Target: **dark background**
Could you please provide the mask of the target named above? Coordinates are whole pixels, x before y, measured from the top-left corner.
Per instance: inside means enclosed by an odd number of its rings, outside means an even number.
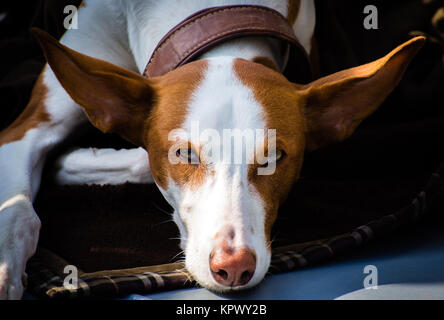
[[[274,246],[321,238],[344,232],[378,217],[392,213],[410,203],[444,159],[444,19],[434,27],[431,22],[438,9],[444,6],[444,1],[398,0],[394,1],[318,0],[317,4],[317,36],[322,76],[382,57],[414,34],[426,34],[429,40],[412,63],[400,84],[376,113],[363,123],[353,136],[345,142],[307,155],[301,179],[295,186],[281,212],[273,232]],[[118,268],[169,262],[177,252],[176,228],[165,212],[170,209],[154,186],[127,185],[114,187],[84,186],[60,187],[53,184],[51,178],[51,160],[44,172],[42,188],[36,200],[35,207],[43,222],[41,244],[88,271],[106,268]],[[44,59],[40,49],[28,31],[30,27],[39,27],[59,38],[63,33],[63,7],[69,4],[78,5],[80,1],[51,0],[29,1],[14,1],[0,2],[0,11],[8,14],[0,23],[0,129],[5,128],[25,107],[34,83],[44,64]],[[88,127],[81,130],[85,135],[71,139],[69,143],[53,152],[52,159],[68,147],[77,146],[120,147],[129,145],[116,136],[99,134],[95,129]],[[367,30],[363,28],[364,8],[368,4],[376,5],[379,13],[379,30]]]

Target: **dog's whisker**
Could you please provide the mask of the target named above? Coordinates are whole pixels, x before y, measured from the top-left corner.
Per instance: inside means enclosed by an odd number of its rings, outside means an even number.
[[[171,240],[183,240],[183,238],[181,237],[172,237],[167,239]]]
[[[172,215],[173,213],[174,212],[169,212],[162,208],[156,203],[153,200],[152,204],[155,208],[164,213],[168,215]]]
[[[154,224],[155,227],[156,225],[156,227],[164,224],[174,222],[173,220],[167,220]]]
[[[181,251],[178,253],[170,259],[170,261],[174,261],[176,258],[185,253],[184,251]],[[183,258],[180,259],[175,262],[181,262],[183,261],[179,261]]]

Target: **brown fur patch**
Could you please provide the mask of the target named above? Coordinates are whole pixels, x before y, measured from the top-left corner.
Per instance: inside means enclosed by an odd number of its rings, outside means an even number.
[[[299,0],[289,0],[288,3],[288,8],[287,19],[291,26],[293,26],[297,18],[299,11],[301,3],[301,1]]]
[[[237,59],[234,64],[236,74],[243,84],[251,88],[257,101],[262,105],[267,129],[276,129],[277,139],[277,148],[285,151],[286,155],[277,165],[275,173],[271,175],[257,175],[258,165],[250,165],[248,179],[260,194],[264,202],[266,211],[265,234],[267,241],[269,241],[271,228],[276,218],[279,206],[285,199],[292,185],[299,175],[302,164],[305,146],[305,121],[302,110],[303,104],[303,98],[299,96],[295,86],[291,83],[281,74],[269,68],[241,59]]]
[[[16,120],[7,128],[0,133],[0,146],[9,143],[21,140],[29,130],[36,128],[42,123],[50,121],[50,116],[47,111],[45,105],[45,101],[48,90],[47,86],[43,83],[43,77],[45,68],[40,75],[33,89],[30,101],[24,110]]]
[[[170,164],[168,157],[169,148],[176,142],[167,140],[169,133],[174,129],[180,128],[186,117],[189,103],[193,93],[200,84],[207,69],[207,62],[203,60],[187,64],[169,73],[164,76],[160,77],[155,89],[157,98],[156,104],[149,116],[148,125],[148,131],[145,136],[145,146],[148,151],[150,161],[150,165],[153,176],[156,181],[163,189],[167,189],[168,177],[170,177],[177,182],[186,183],[192,185],[197,185],[201,183],[205,174],[205,167],[187,164]],[[194,150],[198,153],[200,150]]]
[[[252,60],[253,62],[261,64],[274,70],[279,72],[279,68],[278,67],[270,58],[258,56],[259,57],[254,57]]]

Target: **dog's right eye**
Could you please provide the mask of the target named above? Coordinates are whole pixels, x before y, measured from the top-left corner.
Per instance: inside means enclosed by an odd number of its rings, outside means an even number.
[[[176,155],[179,159],[180,158],[183,163],[194,164],[199,164],[200,160],[199,161],[199,157],[197,154],[193,149],[189,148],[180,148],[176,151]]]

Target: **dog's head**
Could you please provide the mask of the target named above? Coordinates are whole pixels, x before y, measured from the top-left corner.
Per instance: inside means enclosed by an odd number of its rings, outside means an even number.
[[[162,193],[174,209],[174,219],[180,230],[187,268],[199,283],[208,288],[219,291],[233,290],[250,287],[259,283],[267,272],[270,261],[270,232],[279,208],[299,174],[305,152],[346,139],[364,119],[375,111],[400,80],[409,62],[422,45],[425,39],[419,37],[406,42],[381,59],[322,78],[307,85],[293,84],[278,72],[262,64],[240,59],[224,57],[191,62],[163,76],[150,79],[103,61],[86,56],[66,48],[45,33],[37,30],[36,34],[41,43],[50,66],[65,89],[76,102],[83,107],[91,123],[104,132],[116,132],[126,139],[148,150],[152,174]]]

